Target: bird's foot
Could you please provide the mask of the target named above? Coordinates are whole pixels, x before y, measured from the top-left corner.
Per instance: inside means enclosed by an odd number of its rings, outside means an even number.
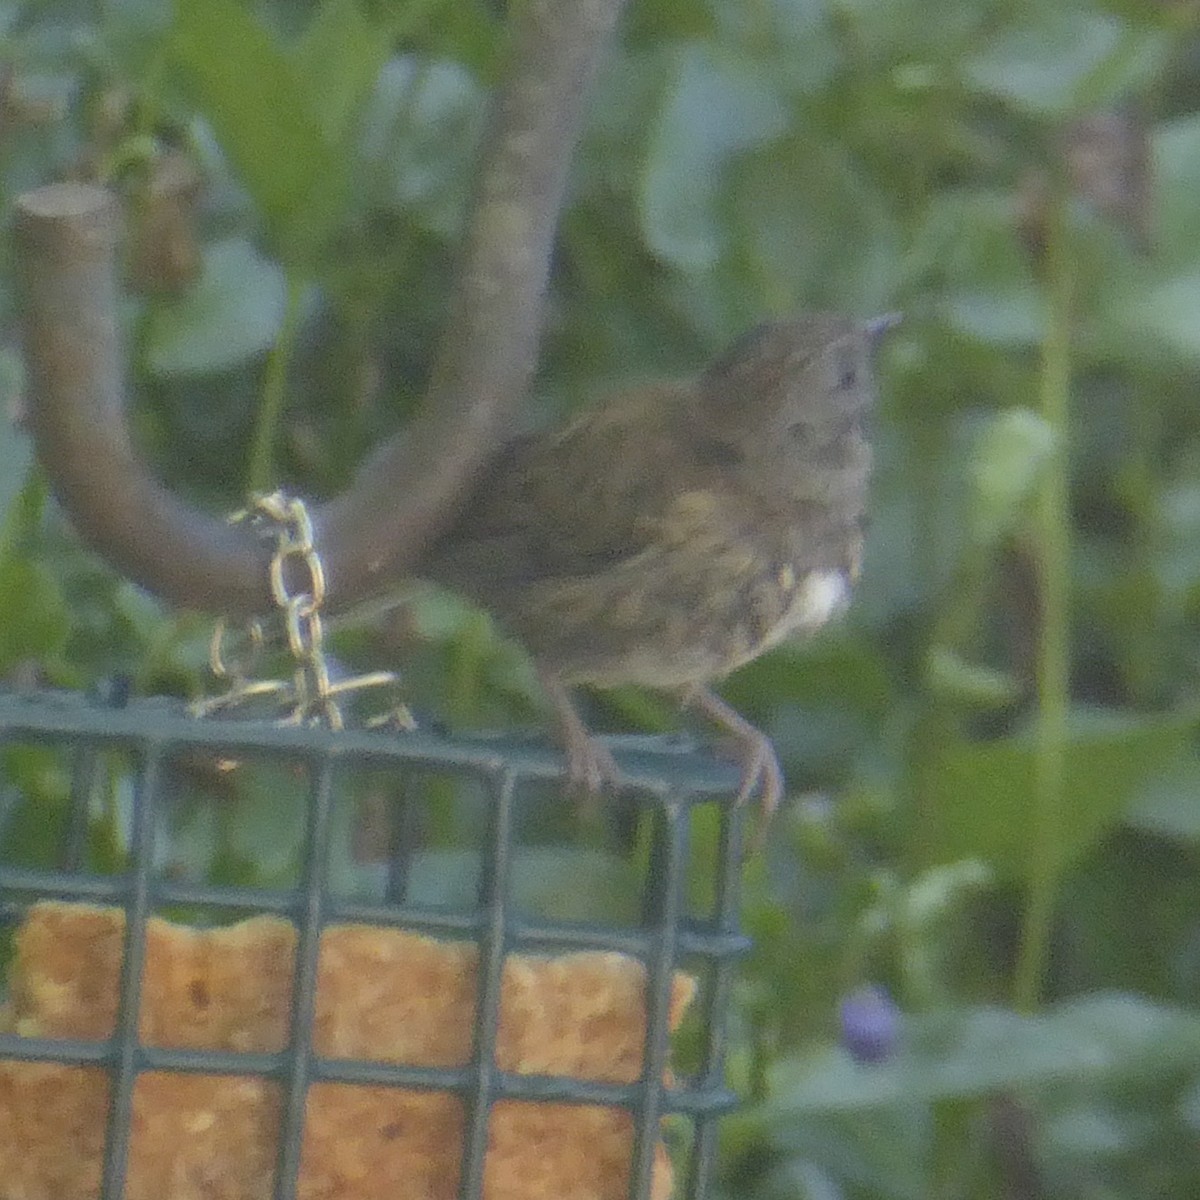
[[[567,777],[571,790],[593,800],[607,788],[618,789],[623,781],[622,772],[610,750],[589,733],[572,702],[568,689],[553,675],[541,670],[541,682],[554,708],[561,743],[567,763]]]
[[[760,823],[763,830],[784,795],[784,777],[772,742],[764,733],[745,719],[715,694],[706,688],[697,688],[685,694],[683,703],[694,707],[715,725],[730,736],[742,771],[740,786],[736,801],[739,805],[744,803],[758,790],[760,795]]]
[[[586,731],[569,732],[563,729],[563,747],[567,762],[567,777],[573,789],[582,791],[591,797],[597,796],[607,788],[617,789],[622,784],[622,773],[611,751]]]

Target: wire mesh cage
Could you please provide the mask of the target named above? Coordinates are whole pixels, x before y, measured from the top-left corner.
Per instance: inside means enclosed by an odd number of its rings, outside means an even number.
[[[746,947],[736,915],[742,824],[727,774],[689,753],[651,746],[617,749],[631,785],[621,801],[620,855],[603,855],[606,884],[597,886],[585,853],[559,855],[540,842],[547,812],[564,810],[556,755],[514,740],[453,741],[421,733],[399,735],[189,717],[177,702],[45,693],[0,695],[0,861],[6,993],[0,1036],[0,1196],[180,1200],[184,1196],[490,1197],[704,1197],[712,1175],[718,1119],[733,1103],[724,1081],[726,1014],[736,960]],[[252,812],[259,842],[283,843],[275,865],[254,877],[241,868],[230,823]],[[451,798],[465,817],[454,850],[425,853]],[[248,806],[230,792],[230,779],[259,798]],[[216,834],[196,853],[196,823]]]

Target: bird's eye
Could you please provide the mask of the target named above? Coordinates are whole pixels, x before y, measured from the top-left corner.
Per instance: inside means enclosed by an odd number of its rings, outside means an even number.
[[[808,440],[810,432],[809,425],[805,422],[795,422],[788,426],[787,431],[790,438],[795,441],[800,442]]]
[[[837,386],[840,391],[851,391],[857,387],[859,380],[859,371],[858,364],[850,359],[842,359],[837,366]]]

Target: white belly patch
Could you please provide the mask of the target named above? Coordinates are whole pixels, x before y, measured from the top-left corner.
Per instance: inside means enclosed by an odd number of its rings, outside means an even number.
[[[787,609],[763,641],[761,650],[775,645],[794,632],[814,631],[822,626],[846,606],[850,597],[850,586],[845,573],[839,570],[811,571],[794,591]],[[786,587],[793,573],[791,567],[786,567],[781,571],[780,582]]]

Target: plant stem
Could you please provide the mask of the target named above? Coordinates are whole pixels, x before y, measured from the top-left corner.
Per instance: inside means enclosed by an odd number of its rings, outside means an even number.
[[[269,490],[275,482],[274,446],[283,413],[286,394],[287,372],[295,342],[304,287],[297,275],[289,272],[286,281],[285,307],[279,334],[267,360],[260,411],[255,431],[248,471],[248,489],[252,494]]]
[[[1070,526],[1067,440],[1071,366],[1072,271],[1067,236],[1066,202],[1060,188],[1052,202],[1047,222],[1045,262],[1048,322],[1042,351],[1040,398],[1042,415],[1057,436],[1056,453],[1046,472],[1039,492],[1036,516],[1041,618],[1036,674],[1038,701],[1028,886],[1014,985],[1014,1002],[1018,1010],[1031,1013],[1038,1005],[1048,959],[1058,882],[1062,866],[1064,769],[1069,701],[1069,590]]]

